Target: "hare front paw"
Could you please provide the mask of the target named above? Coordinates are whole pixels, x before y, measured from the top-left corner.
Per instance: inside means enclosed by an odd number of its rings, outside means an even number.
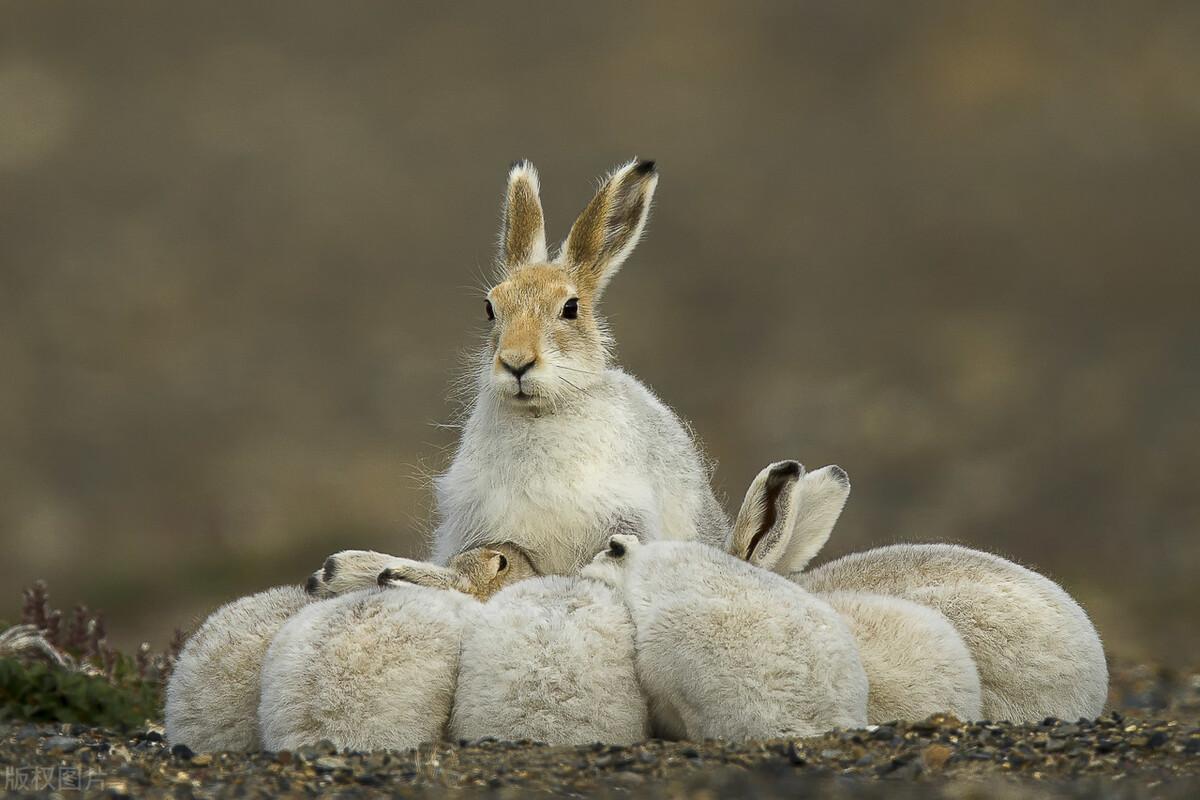
[[[456,570],[430,563],[407,559],[392,559],[377,575],[377,584],[382,587],[393,587],[405,584],[412,584],[434,588],[449,589],[472,594],[472,587],[464,575]]]
[[[353,550],[344,550],[328,557],[321,568],[314,572],[305,582],[305,590],[311,596],[318,598],[328,598],[356,590],[378,586],[379,573],[395,562],[404,560],[393,556],[373,551]]]

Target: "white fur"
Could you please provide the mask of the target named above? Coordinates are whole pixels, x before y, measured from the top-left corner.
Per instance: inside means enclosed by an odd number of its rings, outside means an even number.
[[[1097,632],[1081,607],[1055,583],[1039,574],[997,556],[953,545],[921,544],[883,547],[841,558],[809,572],[792,575],[797,583],[815,592],[858,590],[897,596],[938,610],[955,626],[976,662],[982,690],[982,717],[1028,723],[1050,717],[1072,720],[1099,716],[1106,700],[1108,679],[1103,649]]]
[[[492,335],[479,357],[475,397],[451,466],[434,481],[437,516],[431,559],[439,565],[472,548],[507,542],[527,552],[537,573],[574,574],[616,533],[633,533],[644,539],[697,539],[719,546],[729,523],[709,484],[709,469],[684,422],[643,384],[613,364],[607,327],[599,316],[587,322],[605,286],[629,256],[645,228],[658,178],[652,163],[633,160],[612,171],[578,219],[552,263],[536,263],[546,254],[538,175],[529,162],[518,162],[509,173],[501,238],[501,281],[488,295],[497,300]],[[508,319],[496,292],[532,274],[545,274],[543,284],[526,286],[509,300]],[[582,309],[577,327],[558,317],[558,304],[576,295]],[[354,550],[330,558],[363,563],[368,572],[381,561]],[[347,569],[344,574],[353,586],[369,585],[370,576]],[[520,378],[502,365],[532,365]],[[552,285],[554,292],[534,302],[537,287]],[[329,586],[329,593],[346,592],[346,585]],[[603,231],[598,243],[587,232]]]
[[[829,465],[805,474],[798,489],[802,498],[791,539],[779,563],[771,569],[785,575],[802,569],[825,546],[848,498],[851,488],[847,472],[835,465]]]
[[[965,720],[979,717],[981,696],[977,670],[967,648],[951,624],[939,612],[898,598],[855,592],[817,594],[840,614],[855,638],[870,687],[867,718],[872,722],[924,718],[936,712],[950,712]],[[827,541],[851,490],[848,475],[838,466],[829,466],[807,473],[797,461],[771,463],[752,482],[726,544],[731,555],[776,572],[784,572],[791,566],[806,564]]]
[[[633,623],[619,596],[606,585],[577,577],[552,576],[528,579],[505,588],[483,605],[464,634],[460,671],[451,724],[452,739],[492,737],[503,740],[531,740],[557,745],[594,743],[630,744],[647,738],[647,706],[640,689],[635,664]]]
[[[462,630],[478,604],[466,594],[410,585],[393,588],[365,590],[311,604],[287,622],[277,633],[263,662],[260,718],[262,745],[269,750],[295,749],[327,738],[340,750],[408,749],[443,738],[451,710],[459,661]]]
[[[184,744],[197,751],[250,751],[260,749],[257,716],[260,688],[260,667],[272,638],[290,617],[308,603],[309,599],[299,587],[287,586],[272,589],[231,602],[216,610],[187,641],[174,667],[166,692],[165,725],[167,740],[173,744]]]
[[[837,727],[858,727],[866,724],[868,684],[854,640],[841,618],[829,605],[781,577],[737,559],[713,547],[693,542],[640,542],[633,536],[613,536],[614,549],[600,555],[583,573],[620,589],[637,629],[637,668],[649,700],[657,733],[670,737],[739,739],[813,736]]]
[[[708,472],[687,431],[673,413],[636,379],[617,369],[610,369],[575,402],[542,417],[515,413],[508,402],[482,395],[467,422],[453,464],[435,483],[441,523],[435,535],[434,561],[444,563],[457,552],[493,542],[511,542],[527,552],[541,573],[572,574],[603,547],[613,532],[633,532],[647,539],[666,538],[719,540],[728,525],[708,485]]]
[[[708,469],[683,422],[644,385],[611,364],[606,327],[598,317],[598,335],[566,338],[573,343],[564,350],[555,332],[562,321],[528,308],[516,319],[497,318],[498,340],[482,354],[475,401],[451,467],[434,482],[439,520],[434,536],[434,561],[444,564],[456,553],[478,546],[507,541],[527,552],[539,573],[572,575],[602,548],[612,533],[633,533],[643,538],[699,539],[718,545],[729,525],[710,487]],[[636,245],[648,217],[657,180],[652,163],[634,160],[611,172],[571,230],[553,265],[533,266],[566,276],[565,297],[579,293],[581,303],[590,308]],[[498,365],[491,348],[504,348],[506,340],[523,352],[506,363],[536,363],[521,380]],[[515,403],[514,388],[528,387],[537,402]],[[538,187],[526,164],[517,178]],[[587,233],[603,231],[600,242]]]
[[[975,661],[956,630],[942,614],[927,607],[895,597],[861,592],[834,592],[818,595],[841,615],[856,640],[869,685],[867,721],[874,724],[900,720],[922,720],[936,713],[949,713],[961,720],[979,719],[981,711],[981,688]]]

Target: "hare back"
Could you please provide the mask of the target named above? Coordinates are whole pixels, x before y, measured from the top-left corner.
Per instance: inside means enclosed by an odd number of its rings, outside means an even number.
[[[891,545],[847,556],[791,578],[812,591],[863,590],[900,597],[937,609],[950,620],[970,650],[978,668],[983,698],[982,713],[986,718],[1025,722],[1052,716],[1067,719],[1099,716],[1107,697],[1107,669],[1100,638],[1084,610],[1059,585],[1034,571],[994,555],[953,544]]]

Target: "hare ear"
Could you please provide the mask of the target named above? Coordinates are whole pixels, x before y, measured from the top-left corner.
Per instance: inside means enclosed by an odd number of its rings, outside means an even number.
[[[830,465],[806,474],[801,481],[798,491],[799,499],[799,510],[790,542],[773,570],[784,575],[800,572],[826,544],[848,498],[851,488],[848,474],[840,466]]]
[[[727,542],[727,551],[738,558],[771,570],[786,551],[793,530],[798,508],[797,488],[804,473],[804,467],[797,461],[783,461],[771,464],[758,474],[748,490]]]
[[[484,560],[489,578],[494,578],[506,572],[509,567],[509,561],[506,555],[498,550],[491,549],[487,549],[483,551]]]
[[[654,162],[635,159],[620,167],[606,178],[594,197],[575,222],[556,259],[571,273],[581,294],[597,300],[608,282],[636,246],[647,220],[658,178]]]
[[[537,172],[532,163],[525,159],[514,163],[509,172],[506,195],[504,204],[500,246],[500,256],[502,267],[507,270],[529,263],[543,262],[548,259],[543,211],[540,200],[540,185]]]

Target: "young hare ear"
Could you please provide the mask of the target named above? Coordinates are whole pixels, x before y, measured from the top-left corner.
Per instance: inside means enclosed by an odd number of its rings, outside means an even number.
[[[509,561],[506,555],[498,550],[487,549],[483,552],[485,568],[489,579],[493,579],[504,575],[509,570]]]
[[[532,163],[526,160],[519,160],[510,169],[504,206],[500,245],[502,266],[507,270],[524,264],[542,262],[548,259],[543,211],[540,200],[540,186],[537,172]]]
[[[835,465],[830,465],[806,474],[801,481],[798,489],[799,508],[794,531],[782,557],[773,569],[776,573],[787,575],[802,571],[808,563],[823,547],[828,540],[849,496],[851,486],[848,475],[844,469]]]
[[[635,159],[620,167],[606,178],[597,193],[575,222],[558,255],[558,260],[571,274],[581,295],[589,296],[593,300],[598,299],[606,285],[635,247],[647,220],[658,178],[654,162]]]
[[[771,464],[758,474],[748,490],[727,542],[727,551],[736,557],[769,570],[773,569],[786,551],[793,532],[799,506],[797,491],[804,473],[804,467],[797,461],[783,461]]]

